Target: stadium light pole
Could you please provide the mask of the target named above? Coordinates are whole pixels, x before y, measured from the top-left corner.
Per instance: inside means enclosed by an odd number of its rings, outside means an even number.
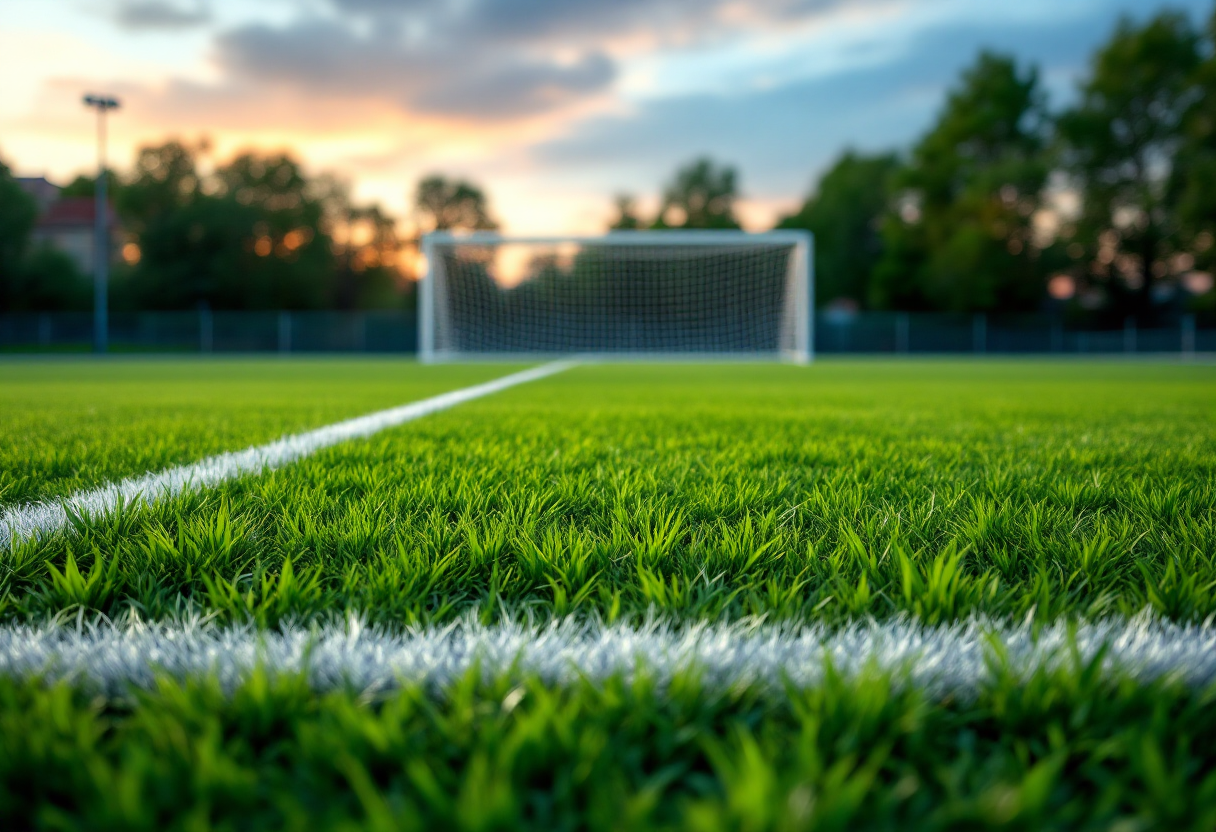
[[[108,348],[108,283],[109,247],[106,170],[106,115],[108,111],[119,107],[119,101],[114,97],[89,94],[83,100],[85,105],[96,108],[98,113],[98,174],[95,189],[94,289],[94,352],[105,353]]]

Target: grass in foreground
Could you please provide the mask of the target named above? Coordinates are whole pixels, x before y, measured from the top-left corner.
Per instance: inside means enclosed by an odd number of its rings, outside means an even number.
[[[488,621],[500,615],[640,617],[652,610],[687,622],[757,616],[806,622],[909,613],[928,623],[957,620],[975,612],[1018,619],[1131,615],[1147,607],[1174,621],[1201,620],[1216,610],[1216,368],[1123,363],[931,362],[831,362],[815,366],[583,367],[324,453],[285,470],[83,524],[71,533],[14,547],[0,580],[0,612],[24,619],[82,607],[113,615],[132,605],[153,618],[189,608],[265,624],[357,610],[382,623],[447,620],[473,607]]]
[[[57,497],[110,481],[275,439],[281,436],[476,383],[510,371],[501,367],[426,367],[398,359],[174,359],[133,357],[111,360],[8,359],[0,361],[0,490],[0,505]]]
[[[894,690],[889,678],[838,679],[773,700],[741,688],[726,696],[706,693],[694,675],[684,674],[660,691],[644,679],[553,689],[525,677],[479,681],[474,673],[441,697],[409,687],[371,702],[353,692],[315,696],[303,679],[256,677],[226,696],[212,681],[163,682],[156,690],[108,704],[70,687],[0,681],[0,822],[8,828],[87,829],[537,829],[842,830],[846,829],[1207,830],[1216,824],[1216,711],[1210,697],[1167,684],[1143,686],[1105,679],[1091,666],[1040,674],[1026,683],[995,682],[973,701],[930,702],[915,689]]]
[[[956,620],[978,610],[998,617],[1089,618],[1151,608],[1177,621],[1216,613],[1216,370],[1210,367],[1048,362],[840,362],[813,367],[585,367],[319,454],[292,467],[101,520],[0,554],[0,618],[28,620],[85,610],[164,617],[188,608],[264,625],[357,610],[382,623],[448,620],[470,608],[482,615],[642,617],[649,610],[686,622],[747,617],[826,622],[908,613],[925,622]],[[378,697],[351,690],[317,694],[302,677],[258,675],[226,694],[211,680],[173,681],[109,701],[80,686],[0,679],[0,826],[54,829],[1036,829],[1209,829],[1216,825],[1216,713],[1211,692],[1166,681],[1140,685],[1101,672],[1101,659],[1019,680],[997,676],[974,698],[935,699],[878,674],[770,694],[744,681],[724,694],[684,672],[662,689],[646,679],[552,686],[520,675],[467,679],[442,693],[408,686]],[[125,447],[69,455],[90,476],[151,464],[145,450]],[[228,441],[244,446],[285,428],[246,418],[253,408],[227,410]],[[1,471],[14,472],[27,441],[35,461],[59,440],[34,417]],[[55,493],[74,477],[44,463],[22,480],[27,493]],[[177,404],[116,436],[125,444],[152,444]],[[106,436],[109,422],[96,420],[78,435]]]

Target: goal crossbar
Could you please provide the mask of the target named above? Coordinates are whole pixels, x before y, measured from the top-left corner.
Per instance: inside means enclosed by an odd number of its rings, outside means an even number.
[[[493,232],[434,232],[423,237],[422,248],[426,266],[418,291],[419,358],[422,362],[532,359],[573,355],[585,360],[746,361],[777,359],[806,364],[813,356],[813,237],[797,229],[759,233],[736,231],[620,231],[598,236],[508,236]],[[514,274],[499,261],[507,250],[516,251]],[[533,258],[520,261],[521,250]]]

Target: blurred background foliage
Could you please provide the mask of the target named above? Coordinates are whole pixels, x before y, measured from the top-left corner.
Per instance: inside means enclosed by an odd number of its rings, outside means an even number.
[[[1166,11],[1140,24],[1125,19],[1092,57],[1070,103],[1052,110],[1036,68],[1008,55],[984,52],[962,73],[924,135],[904,152],[865,153],[847,148],[819,179],[800,207],[778,221],[777,228],[810,229],[816,236],[817,303],[831,308],[955,312],[1050,312],[1117,324],[1130,314],[1147,324],[1189,313],[1216,314],[1216,16],[1202,29],[1184,14]],[[308,174],[291,154],[246,152],[222,164],[211,161],[208,146],[174,140],[141,149],[129,174],[109,174],[120,226],[112,300],[118,309],[365,309],[410,306],[418,262],[418,234],[431,230],[497,229],[486,193],[477,184],[436,174],[422,178],[412,198],[411,233],[377,205],[355,205],[342,181]],[[0,163],[0,311],[87,309],[92,301],[88,276],[63,253],[33,241],[38,205]],[[611,230],[739,229],[740,174],[734,167],[702,156],[678,168],[659,191],[655,216],[644,216],[633,194],[618,194]],[[95,183],[82,176],[59,191],[61,197],[91,197]]]

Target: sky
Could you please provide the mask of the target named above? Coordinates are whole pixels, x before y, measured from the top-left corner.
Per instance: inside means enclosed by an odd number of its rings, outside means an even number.
[[[356,199],[377,202],[407,221],[414,183],[431,172],[468,178],[483,186],[505,231],[518,234],[596,233],[605,229],[616,193],[635,194],[645,210],[654,210],[662,185],[679,165],[703,154],[739,170],[743,198],[738,209],[746,227],[760,229],[797,206],[840,152],[903,150],[931,123],[947,91],[982,48],[1003,51],[1038,66],[1053,107],[1066,105],[1094,50],[1125,15],[1140,20],[1169,7],[1206,20],[1212,0],[751,0],[72,0],[0,0],[0,158],[21,175],[45,175],[61,184],[96,167],[95,118],[80,102],[88,91],[115,94],[124,106],[109,119],[109,149],[113,167],[129,169],[139,146],[171,138],[208,141],[213,162],[247,149],[292,151],[312,173],[331,173],[349,181]]]

